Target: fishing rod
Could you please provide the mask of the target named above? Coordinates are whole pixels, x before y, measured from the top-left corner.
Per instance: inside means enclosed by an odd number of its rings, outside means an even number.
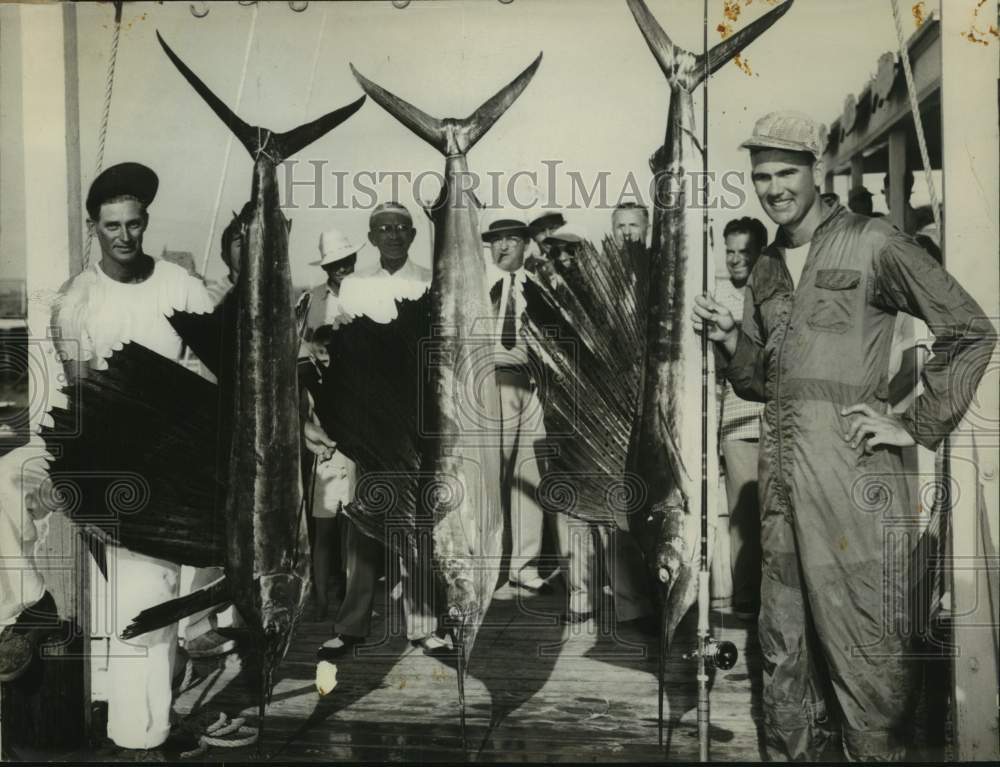
[[[709,761],[709,735],[710,713],[708,681],[710,668],[716,667],[725,670],[733,667],[738,657],[738,651],[733,643],[716,641],[711,634],[709,609],[710,591],[709,541],[709,350],[708,333],[701,333],[701,406],[701,464],[700,561],[698,577],[698,621],[696,650],[684,658],[697,660],[698,699],[697,714],[699,745],[699,760],[703,763]],[[708,126],[709,78],[710,74],[708,48],[708,0],[703,0],[703,55],[704,77],[702,143],[703,173],[705,181],[702,222],[702,295],[709,292],[709,226]]]

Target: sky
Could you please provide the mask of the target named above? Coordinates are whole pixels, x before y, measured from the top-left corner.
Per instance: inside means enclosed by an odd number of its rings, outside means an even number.
[[[486,179],[479,196],[492,200],[487,173],[500,174],[501,204],[509,182],[520,203],[533,196],[568,205],[574,172],[589,186],[604,172],[612,206],[631,174],[642,189],[649,186],[648,158],[663,142],[669,95],[667,84],[623,0],[418,0],[399,10],[390,2],[312,2],[299,14],[285,2],[259,3],[256,9],[236,3],[203,3],[209,14],[196,19],[186,3],[129,3],[125,4],[104,166],[128,160],[144,162],[160,175],[160,192],[152,206],[145,250],[155,255],[164,249],[192,251],[199,269],[207,253],[207,278],[222,276],[218,237],[250,193],[252,161],[236,141],[226,159],[229,132],[170,64],[156,42],[156,30],[210,88],[248,122],[281,132],[357,99],[362,93],[347,64],[435,117],[466,116],[543,52],[542,63],[526,91],[468,155],[470,169]],[[747,171],[747,156],[737,145],[751,133],[756,118],[775,109],[798,109],[828,124],[840,114],[846,94],[860,92],[875,71],[879,54],[897,47],[890,5],[866,0],[796,0],[787,14],[743,53],[751,74],[730,63],[709,80],[709,143],[710,171]],[[422,197],[433,197],[445,160],[370,99],[354,117],[294,157],[293,179],[309,182],[319,167],[324,191],[318,207],[310,184],[295,187],[285,214],[293,220],[290,254],[294,284],[321,283],[324,274],[314,266],[320,232],[335,227],[364,243],[369,211],[350,209],[350,198],[339,199],[335,173],[341,173],[347,192],[359,173],[425,174]],[[85,189],[93,178],[113,24],[112,7],[84,2],[77,6],[81,125],[81,159]],[[677,45],[697,52],[702,49],[702,0],[647,0],[651,10]],[[609,209],[566,210],[567,230],[597,241],[608,229]],[[416,206],[410,184],[400,183],[397,197],[413,210],[418,233],[410,255],[421,264],[430,264],[429,224]],[[730,0],[741,8],[737,29],[773,7],[772,0]],[[716,215],[716,230],[731,216],[763,215],[749,188],[745,207]],[[724,20],[722,0],[709,0],[709,45],[722,39],[714,27]],[[242,97],[236,102],[249,38],[250,46]],[[388,199],[392,191],[388,179],[377,190],[379,199]],[[377,256],[370,245],[362,251],[360,267]],[[694,98],[699,132],[703,89]],[[917,28],[910,16],[903,21],[907,36]],[[865,178],[878,196],[880,180]],[[379,187],[363,175],[362,184]],[[537,173],[536,184],[524,172]]]

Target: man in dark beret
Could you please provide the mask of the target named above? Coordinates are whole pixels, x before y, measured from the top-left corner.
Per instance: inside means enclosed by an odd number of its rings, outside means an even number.
[[[143,250],[143,237],[149,222],[148,208],[157,194],[158,176],[145,165],[129,162],[109,167],[93,181],[86,199],[88,225],[100,248],[100,259],[90,264],[64,288],[56,303],[53,318],[69,358],[100,367],[119,345],[133,341],[170,360],[180,360],[183,343],[166,316],[176,311],[203,313],[212,311],[212,300],[203,282],[178,265],[151,257]],[[119,638],[126,625],[142,610],[179,596],[180,566],[172,562],[142,555],[121,546],[108,548],[116,566],[109,568],[108,586],[115,600],[117,627],[110,640],[108,668],[108,737],[121,749],[144,751],[160,747],[170,734],[172,655],[176,652],[178,624],[154,630],[126,643]]]

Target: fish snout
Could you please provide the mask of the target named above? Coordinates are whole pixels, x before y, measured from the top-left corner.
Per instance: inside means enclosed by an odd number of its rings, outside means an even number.
[[[280,573],[261,576],[259,585],[261,600],[260,616],[267,652],[276,651],[279,659],[283,656],[289,642],[296,618],[303,588],[302,579],[293,574]]]

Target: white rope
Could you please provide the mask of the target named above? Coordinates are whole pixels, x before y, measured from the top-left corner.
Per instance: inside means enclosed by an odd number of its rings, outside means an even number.
[[[245,717],[235,717],[231,719],[223,712],[219,712],[218,717],[214,722],[207,725],[199,734],[196,730],[197,738],[197,744],[194,749],[180,753],[179,758],[186,759],[204,755],[211,747],[224,748],[240,748],[256,743],[259,737],[259,731],[257,727],[245,726]],[[237,737],[223,737],[234,735]]]
[[[121,18],[116,8],[116,13],[111,52],[106,80],[104,106],[99,134],[95,178],[103,169],[104,156],[108,132],[113,90],[120,36],[121,24]],[[83,264],[85,269],[89,266],[90,256],[93,238],[88,228]]]
[[[304,106],[305,115],[308,117],[308,111],[313,91],[323,36],[325,32],[325,28],[327,19],[327,6],[324,2],[321,18],[321,22],[314,53],[313,59]]]
[[[229,131],[224,156],[221,173],[210,223],[209,233],[206,241],[200,273],[204,276],[207,270],[209,260],[215,237],[216,221],[221,203],[234,137],[232,131]],[[246,44],[240,81],[233,111],[238,114],[247,76],[249,59],[254,39],[258,15],[258,4],[254,4],[251,24]]]
[[[933,180],[930,161],[918,103],[916,90],[909,58],[908,49],[903,33],[900,13],[897,0],[891,0],[893,15],[903,68],[907,87],[911,110],[913,117],[927,186],[930,197],[934,221],[940,235],[941,230],[940,217],[940,208],[935,186]]]

